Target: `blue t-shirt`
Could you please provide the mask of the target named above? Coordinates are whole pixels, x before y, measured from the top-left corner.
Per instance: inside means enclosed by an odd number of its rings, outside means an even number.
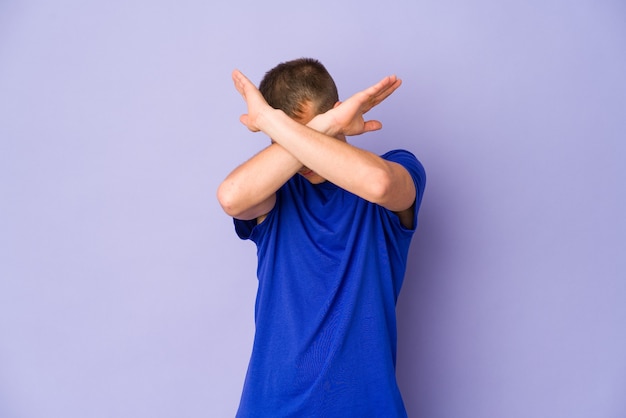
[[[425,186],[425,172],[418,160],[409,151],[397,150],[386,153],[382,158],[399,163],[407,169],[414,181],[417,193],[412,229],[405,228],[394,213],[327,182],[315,185],[297,174],[278,190],[276,204],[263,222],[234,220],[238,237],[256,242],[258,259],[258,290],[255,309],[255,339],[237,417],[360,417],[405,417],[406,413],[395,378],[396,334],[395,306],[404,276],[409,245],[417,222],[417,214]]]

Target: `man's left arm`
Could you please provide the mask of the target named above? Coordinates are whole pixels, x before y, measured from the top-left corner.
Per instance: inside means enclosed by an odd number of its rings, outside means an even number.
[[[241,117],[241,121],[252,131],[262,131],[283,147],[302,163],[322,177],[348,191],[397,213],[405,226],[409,226],[412,221],[412,210],[416,194],[414,183],[408,171],[399,164],[385,160],[371,152],[356,147],[336,138],[345,135],[354,135],[382,128],[379,121],[364,121],[363,114],[389,96],[402,83],[395,76],[387,77],[375,85],[354,95],[333,109],[316,117],[315,123],[305,126],[292,119],[283,112],[269,106],[255,87],[242,73],[235,71],[232,76],[236,87],[248,104],[248,113]],[[409,213],[411,222],[406,222]]]

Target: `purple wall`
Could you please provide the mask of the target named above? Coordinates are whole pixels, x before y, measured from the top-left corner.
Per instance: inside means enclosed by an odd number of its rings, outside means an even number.
[[[234,415],[252,342],[255,262],[254,245],[237,240],[230,221],[217,204],[214,190],[230,169],[263,147],[268,139],[248,132],[237,120],[244,107],[229,78],[235,66],[257,81],[276,62],[302,56],[319,57],[334,75],[344,98],[392,72],[404,79],[403,87],[371,115],[385,122],[383,131],[353,139],[354,143],[377,152],[400,147],[415,151],[427,168],[429,182],[399,307],[398,375],[410,417],[475,418],[617,418],[626,416],[626,193],[623,170],[626,153],[626,6],[619,0],[471,1],[317,2],[306,7],[280,1],[219,4],[203,1],[50,2],[9,0],[0,3],[0,418],[218,417]]]

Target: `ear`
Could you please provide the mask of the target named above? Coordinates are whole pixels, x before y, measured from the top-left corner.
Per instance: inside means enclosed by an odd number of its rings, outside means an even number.
[[[339,104],[340,106],[342,102],[340,101],[338,101],[334,104],[333,108],[335,108],[339,106]]]

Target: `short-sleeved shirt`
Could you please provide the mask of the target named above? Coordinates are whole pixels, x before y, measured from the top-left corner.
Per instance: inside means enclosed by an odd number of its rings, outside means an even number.
[[[255,339],[237,417],[405,417],[406,413],[395,376],[396,344],[396,322],[395,307],[405,272],[408,250],[417,222],[417,215],[425,185],[425,172],[419,161],[408,151],[394,150],[381,157],[406,167],[415,184],[416,194],[413,228],[404,228],[396,214],[327,182],[313,184],[297,174],[278,190],[275,205],[263,222],[235,220],[235,228],[240,238],[252,240],[257,245],[258,265],[258,290],[255,308]]]

